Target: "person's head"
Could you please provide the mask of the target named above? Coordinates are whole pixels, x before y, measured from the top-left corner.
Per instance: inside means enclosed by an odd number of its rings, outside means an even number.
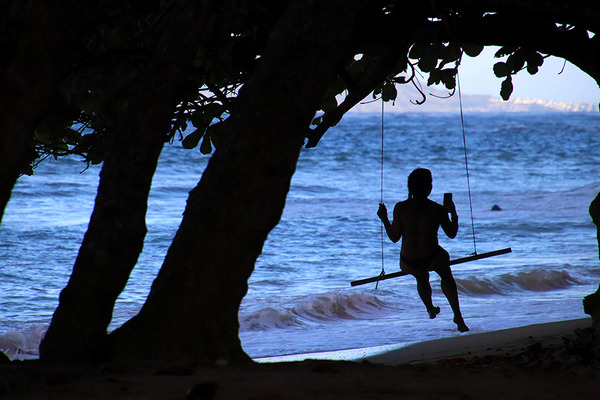
[[[408,184],[409,198],[427,198],[432,190],[432,175],[430,170],[422,168],[418,168],[411,173],[408,178]]]

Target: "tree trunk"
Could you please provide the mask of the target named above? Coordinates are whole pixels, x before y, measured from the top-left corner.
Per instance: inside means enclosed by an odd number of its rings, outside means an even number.
[[[58,82],[70,66],[76,43],[92,23],[95,7],[80,1],[60,1],[48,2],[16,0],[0,6],[0,33],[2,37],[0,51],[2,55],[0,65],[0,222],[17,178],[25,171],[36,156],[32,146],[35,128],[46,112]]]
[[[112,334],[113,359],[215,361],[221,359],[233,362],[250,360],[240,346],[238,314],[240,304],[247,291],[247,283],[268,234],[280,219],[302,144],[310,123],[327,87],[352,54],[349,48],[359,19],[367,9],[368,2],[362,0],[294,1],[274,29],[265,52],[252,76],[239,94],[235,112],[228,120],[225,137],[213,156],[197,187],[191,192],[183,220],[149,296],[140,313]]]
[[[594,348],[597,357],[600,357],[600,285],[598,290],[594,293],[587,296],[583,299],[584,312],[592,317],[593,322],[592,324],[592,328],[594,339]],[[595,199],[591,203],[589,207],[589,213],[597,229],[597,236],[599,256],[600,259],[600,194],[599,192]]]
[[[40,347],[41,360],[49,361],[98,361],[104,359],[108,327],[116,299],[123,289],[142,249],[146,231],[145,219],[149,191],[160,153],[170,128],[170,120],[178,101],[178,95],[186,80],[202,34],[207,24],[204,18],[209,15],[207,1],[182,1],[173,4],[162,28],[162,40],[156,47],[151,63],[143,73],[138,83],[138,90],[128,101],[117,129],[111,137],[111,147],[104,162],[94,210],[68,284],[60,296],[60,303],[53,317],[51,325]]]

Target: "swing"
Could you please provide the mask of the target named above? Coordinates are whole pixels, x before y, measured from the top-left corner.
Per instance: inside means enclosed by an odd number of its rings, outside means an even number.
[[[470,183],[466,142],[466,137],[463,112],[460,82],[457,71],[457,83],[459,99],[461,121],[464,153],[465,157],[465,165],[467,181],[472,228],[474,252],[469,256],[452,260],[451,259],[449,265],[454,265],[466,262],[487,258],[509,253],[513,250],[508,248],[478,254],[477,251],[475,233]],[[385,274],[384,261],[384,229],[382,223],[381,228],[381,240],[382,268],[381,272],[378,276],[352,281],[350,286],[356,286],[369,283],[376,282],[376,290],[380,281],[406,275],[409,274],[403,271]],[[380,178],[381,186],[381,199],[380,203],[383,203],[383,193],[384,163],[383,159],[384,153],[384,103],[382,98],[381,121],[381,174]]]

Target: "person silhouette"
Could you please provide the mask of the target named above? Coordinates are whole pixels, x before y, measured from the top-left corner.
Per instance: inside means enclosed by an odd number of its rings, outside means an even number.
[[[458,217],[454,204],[450,198],[443,206],[427,198],[432,190],[432,174],[428,169],[418,168],[411,173],[408,178],[408,186],[409,196],[407,200],[399,202],[395,205],[393,212],[393,221],[390,223],[386,206],[381,202],[377,214],[383,223],[390,240],[395,243],[402,239],[400,255],[400,268],[405,272],[412,275],[416,278],[418,293],[427,310],[431,319],[435,318],[441,309],[433,305],[432,298],[432,291],[429,280],[429,272],[434,271],[440,276],[442,290],[452,308],[457,329],[461,332],[465,332],[469,330],[463,319],[460,309],[456,283],[451,272],[449,254],[438,244],[438,230],[440,226],[448,237],[455,238],[458,230]]]

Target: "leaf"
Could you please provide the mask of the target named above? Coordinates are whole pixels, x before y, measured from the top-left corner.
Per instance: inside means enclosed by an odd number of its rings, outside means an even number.
[[[408,58],[413,59],[419,59],[423,56],[425,48],[423,46],[419,45],[413,45],[409,53]]]
[[[430,72],[434,70],[437,65],[437,58],[435,57],[430,54],[426,55],[425,55],[419,60],[418,65],[422,72]]]
[[[471,57],[475,57],[477,56],[483,51],[484,47],[483,45],[473,44],[464,44],[461,46],[465,54],[466,54]]]
[[[506,62],[507,66],[508,69],[514,73],[518,72],[519,71],[523,68],[525,62],[525,58],[522,52],[518,51],[509,56]]]
[[[527,70],[530,75],[534,75],[535,74],[539,71],[539,67],[533,64],[529,64],[528,62],[527,66]]]
[[[65,138],[71,142],[75,142],[79,140],[81,138],[81,134],[76,130],[73,129],[69,127],[68,127],[66,128],[65,129]]]
[[[442,60],[440,67],[440,68],[449,63],[455,62],[455,61],[459,60],[461,56],[461,52],[459,48],[453,45],[449,45],[442,50],[443,55]]]
[[[40,126],[39,125],[35,131],[34,129],[34,135],[35,139],[41,143],[48,145],[50,145],[52,142],[49,137],[47,129],[41,125]]]
[[[58,142],[60,143],[57,143],[52,146],[55,153],[56,154],[60,152],[67,152],[69,149],[69,147],[67,143],[63,142]]]
[[[214,147],[217,148],[221,139],[225,133],[224,131],[225,129],[225,123],[226,122],[222,121],[212,125],[207,128],[207,133],[210,137],[211,142]]]
[[[517,51],[517,48],[513,46],[503,46],[495,53],[495,57],[498,58],[505,56],[507,56]]]
[[[500,95],[504,101],[508,101],[513,91],[513,87],[512,80],[511,76],[507,76],[505,80],[502,82],[501,87]]]
[[[455,88],[456,84],[455,75],[456,77],[457,70],[453,68],[451,69],[446,69],[442,70],[440,74],[440,78],[443,83],[447,89],[452,90]]]
[[[377,95],[381,94],[383,89],[383,84],[379,85],[373,90],[373,99],[376,99],[377,97]]]
[[[213,149],[212,146],[211,140],[211,136],[207,131],[203,137],[203,139],[200,148],[201,153],[206,155],[211,153]]]
[[[201,153],[206,155],[211,153],[212,151],[212,147],[209,134],[205,134],[203,138],[202,145],[201,143],[200,149]]]
[[[199,57],[195,57],[193,61],[193,67],[195,68],[199,68],[204,64],[204,60],[203,59]]]
[[[441,71],[437,70],[433,70],[432,72],[431,70],[427,83],[427,85],[430,86],[436,85],[440,83],[442,79],[441,76]]]
[[[543,64],[544,60],[543,56],[540,53],[536,52],[531,52],[533,53],[529,53],[526,57],[527,65],[527,71],[532,75],[536,74],[538,71],[540,66]]]
[[[23,168],[20,172],[21,175],[25,175],[32,176],[34,173],[34,171],[31,165],[27,165],[27,166]]]
[[[322,122],[322,118],[324,117],[320,116],[315,118],[314,118],[312,122],[310,123],[313,125],[318,125]]]
[[[204,134],[205,133],[205,129],[197,129],[185,137],[182,141],[182,146],[186,149],[192,149],[196,147]]]
[[[544,59],[544,57],[538,52],[532,52],[527,59],[528,64],[531,63],[538,66],[538,67],[543,65]]]
[[[200,129],[204,129],[212,123],[214,119],[222,115],[226,110],[222,104],[218,103],[210,103],[200,107],[196,107],[189,118],[191,121],[193,126]]]
[[[499,62],[495,64],[494,63],[493,70],[495,75],[500,78],[502,77],[509,76],[510,72],[505,62]]]
[[[383,87],[382,94],[382,100],[387,102],[388,101],[392,101],[396,99],[397,95],[397,90],[394,84],[390,82],[386,82]]]

